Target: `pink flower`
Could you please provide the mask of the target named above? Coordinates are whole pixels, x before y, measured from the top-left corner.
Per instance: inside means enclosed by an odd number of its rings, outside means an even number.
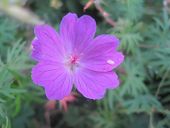
[[[119,45],[119,40],[115,36],[103,34],[98,36],[94,38],[96,30],[96,24],[95,20],[91,17],[87,15],[78,18],[76,14],[69,13],[61,20],[59,35],[53,28],[48,25],[37,25],[34,30],[36,36],[32,43],[33,47],[32,56],[38,63],[32,70],[32,78],[35,84],[39,85],[44,87],[48,99],[55,100],[60,100],[69,95],[74,85],[81,94],[87,98],[92,99],[100,99],[104,96],[106,89],[113,89],[118,87],[119,83],[118,76],[112,70],[118,66],[123,62],[124,58],[123,54],[116,50]]]

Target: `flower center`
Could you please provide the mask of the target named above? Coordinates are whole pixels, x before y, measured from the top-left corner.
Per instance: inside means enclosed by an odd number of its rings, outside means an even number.
[[[70,57],[70,63],[73,65],[77,63],[78,59],[78,57],[73,55],[73,56]]]
[[[66,66],[70,71],[74,71],[76,67],[80,66],[79,65],[79,57],[76,55],[72,55],[68,56],[68,57],[65,64],[66,64]]]

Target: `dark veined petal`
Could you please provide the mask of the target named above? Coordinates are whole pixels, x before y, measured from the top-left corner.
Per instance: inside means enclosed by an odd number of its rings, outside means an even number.
[[[60,25],[60,33],[61,37],[67,40],[74,40],[75,36],[75,31],[76,23],[78,18],[76,14],[72,13],[69,13],[63,17],[61,22]]]
[[[89,47],[84,51],[84,53],[83,57],[81,61],[82,61],[84,67],[95,71],[107,72],[112,70],[112,69],[117,67],[118,66],[122,63],[124,59],[124,55],[120,52],[117,52],[116,50],[119,44],[119,40],[114,36],[110,35],[101,35],[97,37],[96,37],[91,43]]]
[[[103,98],[103,97],[105,93],[106,89],[111,88],[109,89],[113,89],[119,86],[119,81],[117,75],[113,72],[96,72],[91,70],[85,69],[81,69],[81,71],[79,71],[76,73],[75,80],[75,85],[78,90],[81,94],[87,98],[92,99],[99,99]]]
[[[77,15],[73,13],[69,13],[65,16],[64,16],[61,22],[60,27],[60,34],[62,38],[63,42],[65,45],[66,50],[70,50],[81,51],[86,45],[87,47],[89,43],[93,38],[95,34],[96,30],[96,23],[94,19],[92,17],[85,15],[79,18],[77,18]]]
[[[76,39],[74,43],[74,47],[76,51],[77,50],[79,52],[80,52],[86,48],[94,37],[94,36],[96,32],[96,24],[95,20],[92,17],[85,15],[81,17],[80,17],[77,22],[75,31],[76,33]]]
[[[46,95],[48,99],[55,100],[59,100],[70,94],[72,87],[73,83],[72,78],[64,69],[64,68],[61,64],[57,63],[47,62],[39,62],[32,70],[32,78],[35,84],[42,86],[45,88]]]
[[[77,21],[78,18],[76,14],[72,13],[69,13],[63,17],[61,22],[60,25],[60,34],[62,41],[62,42],[64,45],[66,51],[71,51],[73,48],[73,43],[75,40],[76,35],[75,34],[75,29]]]
[[[60,61],[61,58],[63,53],[63,47],[61,43],[60,42],[59,36],[55,30],[51,27],[48,25],[36,25],[34,29],[36,37],[35,38],[32,42],[33,49],[32,52],[32,56],[35,60],[39,61],[44,60],[56,61]]]

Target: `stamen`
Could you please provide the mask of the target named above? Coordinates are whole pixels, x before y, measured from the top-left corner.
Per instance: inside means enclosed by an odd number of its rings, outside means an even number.
[[[76,62],[78,58],[75,56],[71,56],[71,61],[70,59],[71,63],[72,64],[76,64]]]
[[[67,59],[66,64],[67,68],[71,71],[74,71],[77,66],[78,68],[79,62],[79,57],[76,55],[70,55]]]

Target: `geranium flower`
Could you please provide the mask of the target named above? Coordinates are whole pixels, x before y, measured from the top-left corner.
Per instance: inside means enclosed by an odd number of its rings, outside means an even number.
[[[74,85],[81,94],[87,98],[92,99],[99,99],[103,98],[105,93],[106,89],[113,89],[119,86],[119,82],[118,77],[115,72],[111,71],[123,62],[124,57],[122,53],[116,50],[119,45],[119,40],[115,36],[106,34],[100,35],[94,38],[96,30],[96,24],[95,20],[91,17],[87,15],[81,16],[79,19],[76,14],[72,13],[68,13],[61,21],[59,33],[56,32],[55,29],[48,25],[36,25],[34,31],[36,36],[32,43],[33,47],[32,56],[38,63],[32,70],[32,78],[34,83],[44,87],[47,98],[53,100],[60,100],[69,95]]]

